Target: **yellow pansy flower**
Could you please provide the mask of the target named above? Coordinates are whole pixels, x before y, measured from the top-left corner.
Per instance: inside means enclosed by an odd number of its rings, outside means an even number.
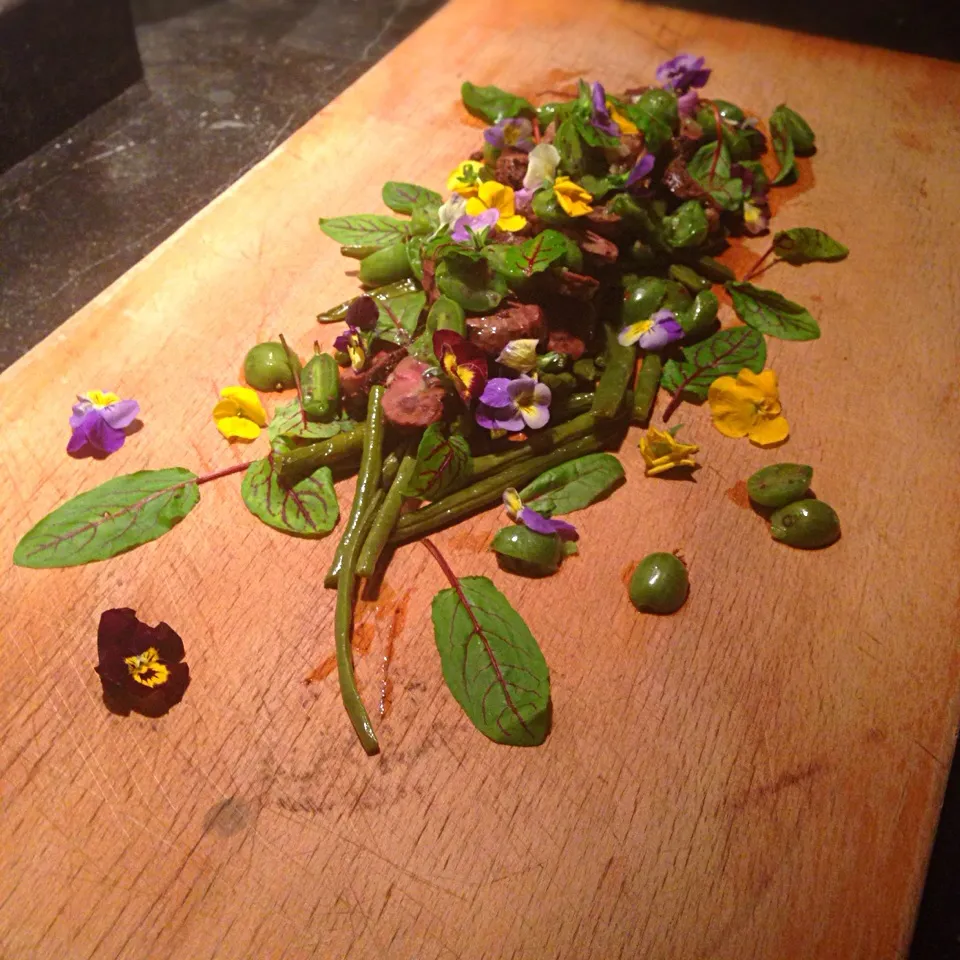
[[[614,123],[619,127],[621,134],[626,135],[638,134],[639,128],[626,116],[618,110],[615,104],[608,100],[606,104],[609,114]]]
[[[97,390],[87,391],[85,397],[96,407],[105,407],[111,404],[118,402],[120,398],[115,394],[111,392],[104,392]]]
[[[468,198],[476,196],[481,183],[478,179],[478,175],[482,166],[481,162],[468,160],[460,163],[448,178],[447,189]]]
[[[466,213],[470,216],[475,216],[489,209],[497,209],[499,216],[496,226],[501,230],[512,232],[522,229],[526,225],[527,221],[525,217],[515,213],[514,190],[510,187],[494,181],[485,181],[479,185],[477,195],[467,200]]]
[[[694,456],[699,450],[698,445],[681,443],[671,432],[650,427],[640,439],[639,447],[646,465],[646,476],[656,476],[678,467],[697,467]]]
[[[217,428],[226,439],[252,440],[258,438],[261,428],[267,424],[267,415],[256,392],[248,387],[233,386],[222,389],[220,393],[221,399],[213,409],[213,415]]]
[[[566,176],[560,176],[554,181],[553,188],[557,200],[562,209],[571,217],[583,216],[590,213],[593,209],[590,203],[592,195],[579,185]]]
[[[789,436],[789,427],[786,419],[782,416],[776,373],[770,369],[757,374],[745,368],[740,371],[735,378],[730,376],[720,377],[711,384],[708,391],[708,400],[714,425],[725,436],[736,438],[747,437],[758,446],[768,446],[782,442]]]

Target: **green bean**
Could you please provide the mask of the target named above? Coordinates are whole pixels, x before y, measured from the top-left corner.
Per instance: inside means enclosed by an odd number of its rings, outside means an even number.
[[[635,345],[625,346],[619,343],[618,332],[614,326],[608,323],[605,327],[606,347],[606,361],[603,374],[598,382],[592,408],[593,413],[597,419],[612,419],[616,417],[621,407],[624,395],[634,371],[635,359]]]
[[[373,386],[368,399],[368,411],[362,457],[351,512],[333,560],[324,580],[324,584],[327,588],[336,586],[345,555],[352,550],[360,535],[361,520],[373,494],[379,488],[382,468],[382,448],[384,429],[384,416],[381,403],[384,390],[383,386]]]
[[[378,245],[347,245],[340,248],[340,252],[342,256],[354,259],[361,260],[383,248]]]
[[[279,453],[274,455],[274,462],[281,478],[285,480],[301,479],[315,472],[319,467],[338,465],[345,461],[358,460],[363,449],[366,435],[365,424],[357,424],[352,431],[339,433],[328,439],[308,445],[288,453]]]
[[[710,289],[711,282],[692,268],[684,264],[678,263],[674,263],[670,265],[668,272],[670,277],[683,285],[693,294]]]
[[[356,574],[355,566],[358,541],[354,540],[345,551],[337,583],[337,595],[335,611],[335,648],[339,682],[342,702],[364,749],[369,756],[379,752],[379,744],[356,685],[351,652]]]
[[[644,356],[636,381],[633,402],[632,421],[646,427],[650,418],[654,401],[658,391],[662,373],[662,359],[658,353],[649,353]]]
[[[704,255],[686,261],[688,265],[710,281],[717,283],[723,283],[737,279],[735,273],[725,264],[710,256]]]
[[[384,285],[366,294],[381,302],[408,293],[417,292],[421,290],[420,286],[414,279],[408,278]],[[349,306],[359,297],[354,297],[318,314],[316,318],[318,322],[324,323],[344,322]]]
[[[360,552],[356,570],[359,577],[371,577],[376,569],[377,564],[398,519],[404,498],[404,491],[417,465],[416,447],[409,444],[381,508],[373,520]]]
[[[435,502],[403,516],[398,521],[389,542],[397,543],[424,536],[498,502],[507,487],[522,487],[544,471],[565,462],[602,449],[613,436],[592,433],[564,444],[545,454],[513,464]]]
[[[592,413],[586,412],[566,422],[533,433],[524,444],[512,444],[510,450],[474,457],[472,461],[472,468],[468,483],[501,470],[507,466],[518,463],[548,451],[562,444],[594,432],[596,425],[596,418]]]

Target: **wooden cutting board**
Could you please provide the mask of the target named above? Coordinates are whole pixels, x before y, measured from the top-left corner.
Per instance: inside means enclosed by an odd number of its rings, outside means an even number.
[[[881,958],[905,953],[958,723],[958,279],[954,254],[958,225],[960,69],[948,64],[617,0],[477,4],[455,0],[285,144],[0,378],[2,498],[0,957],[16,958],[616,958]],[[814,343],[769,342],[793,436],[781,452],[721,438],[704,409],[684,407],[685,435],[703,447],[695,482],[644,479],[633,430],[622,452],[630,482],[613,497],[579,516],[583,553],[546,581],[530,582],[501,573],[484,547],[504,517],[495,509],[436,538],[458,573],[490,575],[526,618],[551,664],[555,727],[541,749],[500,748],[474,731],[442,683],[428,603],[445,582],[422,546],[404,546],[388,570],[378,601],[360,603],[357,668],[384,750],[375,760],[361,752],[339,701],[335,675],[303,683],[331,654],[333,596],[319,585],[335,541],[293,541],[261,525],[242,506],[239,475],[204,486],[196,512],[163,539],[108,562],[57,572],[14,569],[8,564],[16,539],[63,499],[122,472],[175,465],[211,471],[265,451],[227,446],[209,416],[219,388],[236,382],[247,347],[282,330],[305,354],[318,331],[313,315],[356,289],[335,246],[316,230],[317,216],[378,209],[380,184],[389,177],[438,185],[477,143],[480,129],[458,105],[459,82],[497,83],[536,98],[584,76],[616,89],[651,81],[657,63],[683,49],[704,54],[715,72],[707,90],[764,115],[785,99],[811,120],[822,146],[796,187],[780,195],[777,226],[819,225],[851,246],[845,264],[774,268],[769,282],[819,316],[824,336]],[[182,703],[160,720],[107,713],[93,668],[100,611],[132,605],[146,622],[168,621],[184,638],[193,681]],[[840,512],[843,540],[812,554],[777,546],[744,499],[743,477],[781,458],[814,464],[816,492]],[[139,399],[144,427],[106,461],[64,455],[73,394],[96,387]],[[681,548],[692,570],[690,602],[673,618],[636,615],[622,580],[646,552]]]

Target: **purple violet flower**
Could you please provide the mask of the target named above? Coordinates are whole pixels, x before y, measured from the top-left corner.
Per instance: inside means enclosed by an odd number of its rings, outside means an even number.
[[[115,394],[98,391],[91,391],[77,397],[78,403],[73,406],[69,422],[72,434],[67,446],[67,452],[73,454],[88,446],[103,453],[113,453],[123,446],[125,439],[124,429],[132,423],[140,411],[139,404],[134,400],[120,400]]]
[[[526,427],[539,430],[549,422],[550,389],[546,385],[526,376],[521,376],[516,379],[493,378],[488,381],[480,399],[475,416],[477,423],[486,428],[496,430],[519,431]]]
[[[536,146],[533,137],[533,129],[531,121],[525,118],[506,118],[494,126],[486,129],[484,133],[484,141],[495,149],[513,148],[528,153]]]
[[[575,526],[565,521],[545,516],[529,507],[524,506],[518,492],[513,488],[507,488],[503,494],[503,502],[509,516],[513,520],[524,525],[534,532],[546,535],[556,534],[563,540],[576,540],[580,537]]]
[[[465,214],[461,216],[455,221],[450,238],[459,243],[472,244],[471,232],[478,233],[495,225],[499,219],[500,213],[496,207],[485,210],[478,214],[473,215]]]
[[[610,116],[606,103],[605,90],[601,83],[595,82],[592,86],[592,108],[590,122],[592,126],[604,133],[614,137],[620,138],[620,129]]]
[[[337,336],[333,345],[334,350],[346,353],[350,360],[351,367],[355,372],[359,372],[365,367],[367,358],[367,348],[360,329],[352,325],[348,325],[346,329]]]
[[[653,154],[644,152],[637,160],[628,177],[626,183],[627,189],[633,189],[639,187],[641,181],[645,178],[650,175],[655,165],[655,158]]]
[[[662,349],[672,342],[679,340],[684,336],[684,332],[672,311],[665,309],[656,312],[648,319],[635,322],[623,328],[618,337],[619,342],[626,346],[636,343],[644,350],[653,351]]]
[[[678,110],[680,118],[692,118],[696,114],[699,104],[699,97],[695,89],[691,89],[678,96]]]
[[[691,54],[681,53],[671,59],[660,64],[656,71],[656,81],[664,88],[672,90],[679,95],[687,92],[692,87],[701,88],[707,83],[712,70],[704,68],[705,57],[695,57]]]

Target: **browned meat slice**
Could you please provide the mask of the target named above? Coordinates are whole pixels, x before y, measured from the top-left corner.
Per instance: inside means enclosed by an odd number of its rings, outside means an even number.
[[[526,152],[507,146],[499,155],[496,162],[496,180],[500,183],[512,187],[515,191],[523,188],[523,180],[527,170],[529,158]]]
[[[401,347],[379,352],[372,356],[366,368],[358,373],[349,367],[340,367],[340,389],[345,402],[366,397],[372,385],[385,382],[387,377],[406,355],[406,349]]]
[[[442,419],[446,392],[443,386],[433,380],[423,378],[429,368],[427,364],[408,356],[399,363],[387,386],[383,399],[383,410],[386,418],[397,427],[425,427]]]
[[[510,340],[532,338],[540,340],[546,335],[547,331],[542,309],[537,304],[509,303],[490,315],[467,318],[468,339],[476,344],[490,356],[496,357]]]

